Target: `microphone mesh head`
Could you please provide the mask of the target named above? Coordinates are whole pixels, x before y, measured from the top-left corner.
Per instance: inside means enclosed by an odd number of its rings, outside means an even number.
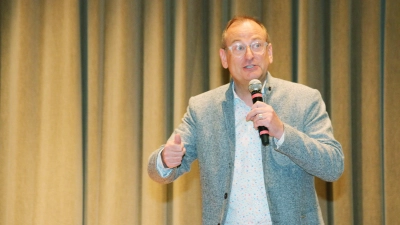
[[[261,91],[262,87],[262,86],[261,82],[257,79],[253,79],[249,82],[249,86],[248,88],[250,92],[257,91]]]

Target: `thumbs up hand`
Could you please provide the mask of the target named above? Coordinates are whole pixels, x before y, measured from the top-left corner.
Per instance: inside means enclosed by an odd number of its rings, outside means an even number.
[[[164,166],[169,167],[167,168],[172,168],[176,167],[180,165],[182,161],[182,159],[186,151],[183,144],[182,144],[180,135],[176,134],[173,140],[168,141],[165,146],[163,152],[162,150],[161,156]]]

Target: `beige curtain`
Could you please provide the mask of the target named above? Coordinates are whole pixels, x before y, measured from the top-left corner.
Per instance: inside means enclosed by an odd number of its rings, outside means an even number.
[[[221,1],[207,0],[155,1],[135,0],[39,0],[35,1],[3,0],[0,6],[0,225],[51,224],[105,225],[114,224],[167,225],[201,224],[201,200],[198,165],[194,163],[191,171],[170,185],[159,185],[148,178],[146,170],[148,155],[166,141],[183,115],[190,97],[229,82],[229,75],[220,65],[218,51],[222,29],[232,15],[243,14],[257,17],[265,23],[271,36],[274,52],[274,61],[270,70],[273,76],[305,84],[321,91],[333,123],[335,136],[342,143],[345,156],[345,172],[337,182],[328,183],[315,179],[325,224],[398,224],[400,211],[400,140],[399,98],[400,94],[400,44],[398,40],[400,33],[400,2],[396,0],[353,0],[321,1],[313,0],[297,1],[231,0]]]

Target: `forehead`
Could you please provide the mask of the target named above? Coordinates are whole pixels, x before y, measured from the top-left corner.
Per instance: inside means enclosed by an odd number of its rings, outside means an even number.
[[[245,20],[243,21],[237,21],[232,24],[228,29],[226,32],[226,42],[228,45],[236,41],[244,41],[244,42],[253,40],[258,39],[266,40],[266,32],[260,25],[253,21],[249,20]]]

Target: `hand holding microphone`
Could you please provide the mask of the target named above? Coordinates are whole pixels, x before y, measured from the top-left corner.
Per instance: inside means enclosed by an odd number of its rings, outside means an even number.
[[[269,137],[270,135],[278,139],[280,139],[284,131],[283,124],[271,106],[263,102],[262,92],[261,94],[262,85],[260,81],[256,79],[252,79],[249,84],[249,90],[252,96],[253,104],[251,111],[248,114],[246,118],[247,121],[252,120],[255,128],[259,129],[259,134],[263,145],[266,146],[269,144]]]

